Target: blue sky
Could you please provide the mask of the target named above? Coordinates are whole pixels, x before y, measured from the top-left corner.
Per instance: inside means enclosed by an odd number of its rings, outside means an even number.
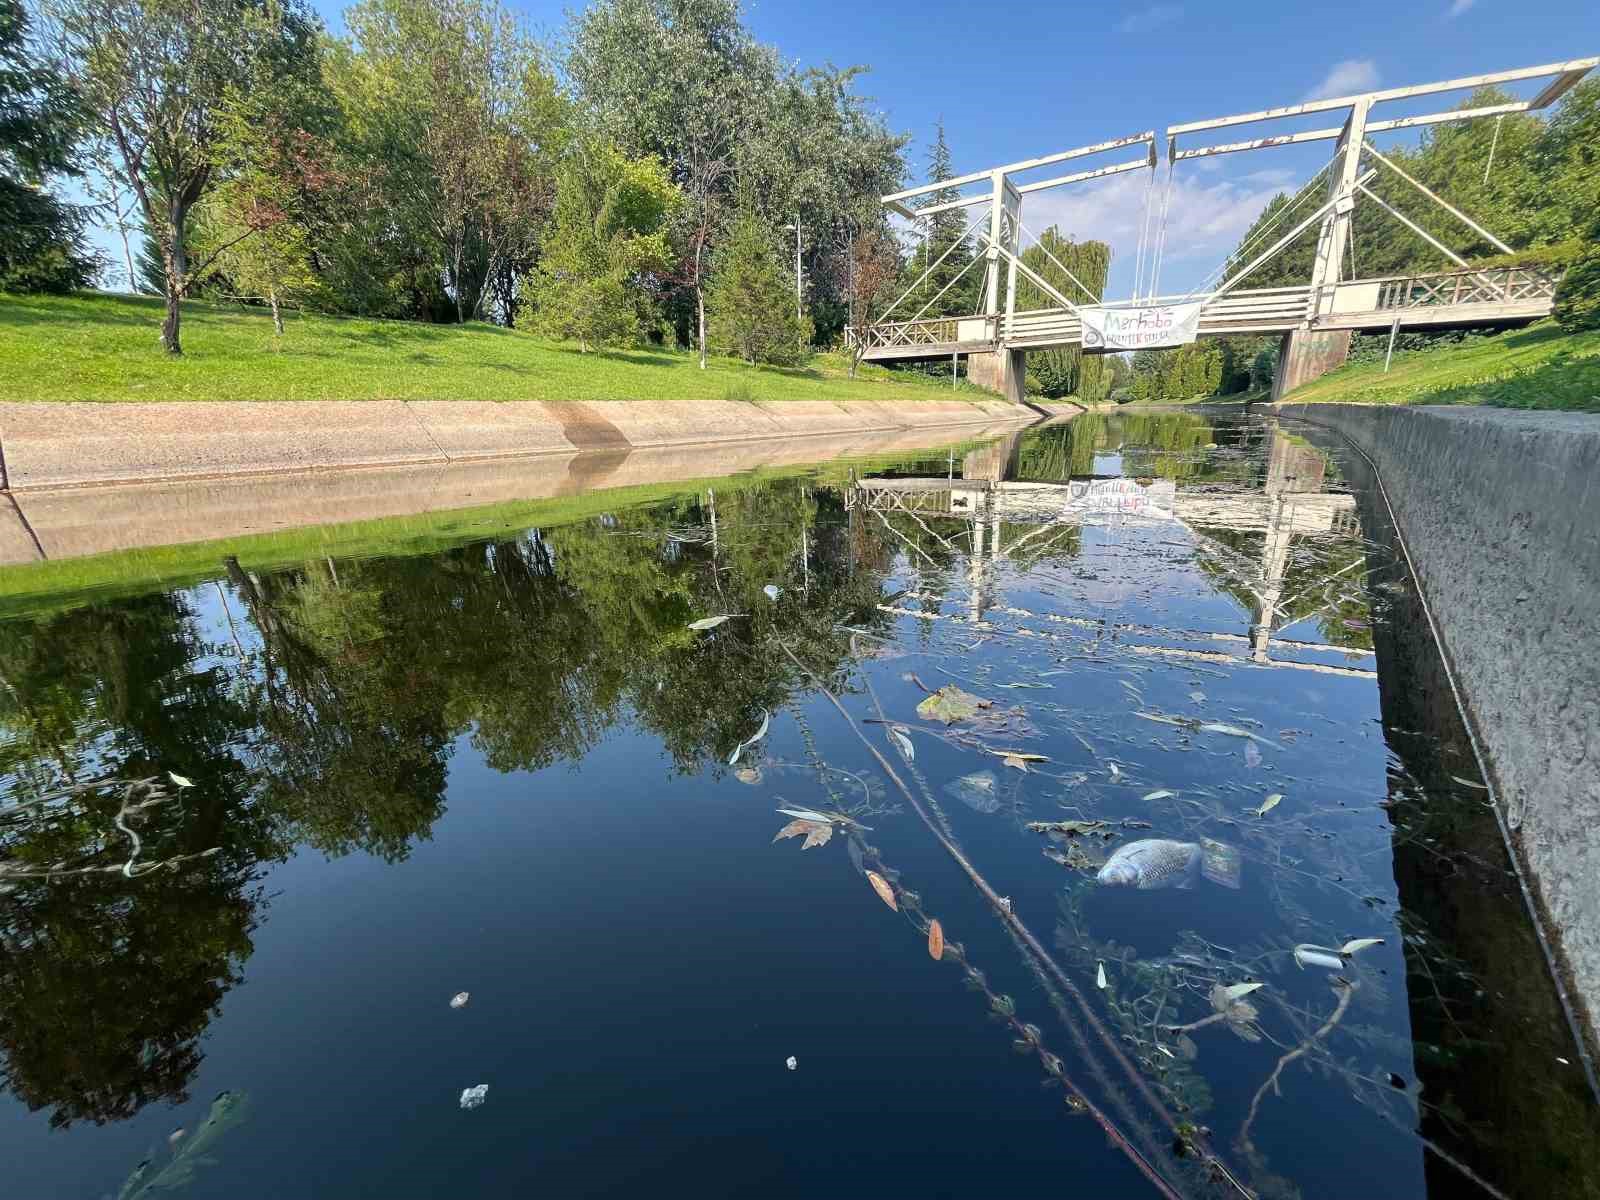
[[[941,116],[961,173],[1171,124],[1294,103],[1311,97],[1411,84],[1600,54],[1600,0],[1348,0],[1343,6],[1266,0],[1164,0],[1094,5],[1020,0],[999,4],[922,0],[915,4],[885,0],[746,0],[752,30],[792,62],[870,65],[862,85],[895,130],[912,134],[911,167],[921,183],[927,138]],[[1162,289],[1189,288],[1210,272],[1276,190],[1293,190],[1325,162],[1332,144],[1314,144],[1180,163],[1175,174]],[[1146,186],[1144,172],[1029,197],[1022,220],[1035,233],[1054,222],[1076,237],[1101,237],[1113,245],[1112,295],[1128,293]],[[553,0],[509,0],[537,33],[559,36],[571,4]],[[331,29],[340,29],[340,2],[316,0]],[[1227,131],[1218,141],[1289,131],[1290,127]],[[1456,96],[1422,102],[1432,108],[1454,106]],[[1419,111],[1413,103],[1383,115]]]

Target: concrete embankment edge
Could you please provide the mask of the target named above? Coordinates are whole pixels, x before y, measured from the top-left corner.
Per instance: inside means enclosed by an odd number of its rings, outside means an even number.
[[[1600,416],[1451,407],[1290,404],[1275,406],[1284,415],[1314,422],[1344,435],[1372,460],[1394,512],[1480,747],[1486,756],[1499,803],[1592,1040],[1600,1012],[1600,602]]]
[[[0,451],[4,464],[4,487],[17,491],[331,469],[377,467],[602,450],[619,450],[983,425],[1037,420],[1038,414],[1001,401],[954,400],[739,403],[734,401],[480,402],[347,401],[314,402],[0,403]]]

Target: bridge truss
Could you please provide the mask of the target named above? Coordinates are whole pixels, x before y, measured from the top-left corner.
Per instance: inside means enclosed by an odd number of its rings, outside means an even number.
[[[898,191],[881,198],[889,210],[915,223],[947,210],[978,210],[966,233],[940,256],[873,322],[847,328],[847,339],[866,361],[912,360],[967,355],[972,378],[1021,401],[1025,350],[1084,344],[1086,314],[1101,322],[1109,312],[1132,316],[1163,308],[1198,306],[1196,335],[1281,334],[1285,339],[1275,394],[1304,381],[1341,358],[1351,331],[1519,323],[1549,315],[1560,272],[1532,267],[1473,268],[1462,256],[1383,199],[1369,185],[1386,171],[1503,253],[1512,248],[1384,155],[1369,139],[1381,133],[1544,110],[1600,63],[1593,57],[1310,102],[1170,126],[1166,129],[1168,175],[1180,161],[1321,141],[1335,142],[1331,158],[1311,181],[1328,176],[1322,202],[1266,246],[1246,245],[1252,258],[1204,288],[1181,295],[1157,295],[1166,221],[1152,244],[1141,238],[1134,297],[1104,302],[1045,251],[1071,282],[1069,296],[1022,260],[1025,196],[1146,169],[1154,196],[1158,161],[1155,131],[1138,133]],[[1455,265],[1455,270],[1359,280],[1344,275],[1357,203],[1370,204],[1399,221]],[[953,279],[908,317],[900,317],[955,246],[975,237],[983,252],[966,267],[984,270],[978,312],[965,316],[926,315],[957,281]],[[1374,120],[1379,105],[1442,93],[1528,80],[1549,81],[1529,100]],[[1257,270],[1313,227],[1320,227],[1311,277],[1304,286],[1247,289],[1242,286]],[[1342,124],[1225,143],[1179,146],[1199,133],[1325,113],[1345,113]],[[1027,178],[1044,168],[1128,149],[1137,157],[1041,179]],[[1025,280],[1054,303],[1044,308],[1017,309],[1018,279]],[[913,209],[908,201],[975,185],[982,190]],[[1139,283],[1148,279],[1148,294],[1139,295]]]

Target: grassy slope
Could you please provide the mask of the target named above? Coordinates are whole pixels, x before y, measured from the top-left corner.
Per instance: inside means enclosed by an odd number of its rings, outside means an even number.
[[[1546,322],[1495,337],[1432,350],[1397,354],[1387,375],[1381,361],[1347,365],[1288,394],[1286,401],[1404,404],[1479,404],[1513,408],[1600,412],[1600,331],[1568,334],[1552,323]]]
[[[170,360],[157,349],[161,302],[150,298],[88,294],[70,297],[0,296],[0,400],[149,400],[429,399],[528,400],[734,399],[739,400],[950,399],[951,385],[865,366],[850,381],[847,362],[836,356],[820,356],[806,369],[752,368],[734,360],[716,359],[702,372],[691,354],[645,349],[584,354],[569,346],[488,325],[454,326],[289,314],[284,338],[277,339],[265,311],[195,302],[184,305],[184,357]],[[989,394],[963,384],[955,396],[981,399]]]

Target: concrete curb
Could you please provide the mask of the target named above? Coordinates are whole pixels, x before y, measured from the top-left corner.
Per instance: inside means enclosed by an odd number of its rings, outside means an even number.
[[[12,492],[329,469],[352,469],[589,451],[645,448],[1034,422],[1039,415],[1000,400],[743,403],[727,401],[490,402],[312,401],[302,402],[0,403],[0,461],[4,468],[3,486]]]
[[[1476,737],[1487,759],[1504,818],[1556,939],[1592,1036],[1600,1009],[1600,799],[1600,545],[1600,416],[1466,407],[1288,404],[1267,409],[1333,429],[1357,445],[1372,460],[1395,513]]]

